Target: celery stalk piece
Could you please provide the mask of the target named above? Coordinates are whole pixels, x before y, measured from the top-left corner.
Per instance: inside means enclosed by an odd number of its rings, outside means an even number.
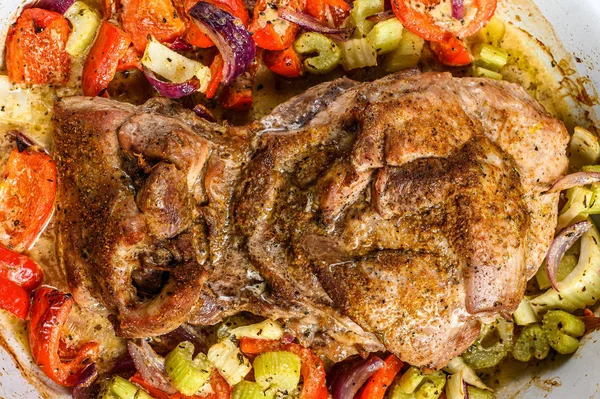
[[[424,45],[424,40],[418,36],[407,30],[402,31],[402,37],[398,48],[385,55],[383,63],[384,69],[387,73],[391,73],[406,69],[415,67],[419,62]]]
[[[378,55],[386,54],[399,47],[402,37],[403,27],[399,20],[395,18],[393,18],[377,23],[368,34],[366,38],[375,49]]]
[[[528,325],[533,323],[538,322],[537,315],[531,306],[527,298],[523,298],[519,305],[517,309],[513,314],[513,319],[517,325],[522,326]]]
[[[294,44],[294,48],[298,53],[307,55],[313,53],[319,54],[304,60],[304,65],[308,72],[315,74],[324,74],[330,72],[340,63],[341,57],[340,49],[333,40],[322,34],[313,32],[305,32],[297,38]]]
[[[64,15],[68,19],[72,26],[72,30],[67,42],[65,50],[71,55],[76,57],[83,54],[90,45],[95,36],[100,23],[100,16],[97,12],[81,1],[75,1],[67,10]]]
[[[569,157],[570,163],[573,167],[578,168],[582,167],[584,165],[592,165],[597,163],[600,159],[600,144],[597,136],[593,133],[581,127],[575,127],[569,147],[570,153]]]
[[[261,387],[261,386],[254,382],[248,381],[241,381],[233,388],[232,399],[274,399],[274,395],[270,389]]]
[[[489,391],[483,390],[475,387],[469,386],[468,385],[467,390],[469,399],[493,399],[493,393]]]
[[[403,392],[408,394],[412,393],[417,389],[424,379],[425,377],[424,373],[417,367],[412,366],[399,378],[398,385]]]
[[[197,393],[208,380],[210,376],[211,369],[211,365],[205,354],[199,353],[193,361],[194,346],[191,342],[185,341],[181,343],[166,356],[165,361],[165,366],[167,373],[173,384],[183,395],[191,396]]]
[[[537,323],[526,326],[521,332],[517,339],[512,351],[512,354],[515,359],[523,362],[527,362],[531,360],[532,356],[539,360],[543,359],[548,355],[550,348],[547,338],[541,326]]]
[[[580,251],[578,263],[571,273],[562,280],[558,282],[560,293],[553,289],[549,289],[544,293],[530,300],[531,305],[538,312],[550,309],[560,309],[569,312],[594,305],[600,297],[600,248],[598,244],[600,241],[600,235],[595,225],[593,225],[580,239]]]
[[[98,399],[154,399],[150,395],[140,388],[129,381],[119,376],[114,376],[104,387],[98,397]]]
[[[252,368],[248,359],[243,356],[237,345],[236,345],[228,339],[225,339],[210,347],[207,356],[209,360],[230,385],[235,385],[245,377]]]
[[[200,83],[200,92],[206,91],[211,75],[210,68],[197,61],[188,58],[174,51],[152,38],[149,42],[147,46],[141,61],[143,65],[154,73],[174,83],[183,83],[195,77],[199,79]]]
[[[263,388],[272,387],[283,392],[291,392],[295,390],[299,384],[301,363],[299,356],[290,352],[282,351],[270,352],[263,353],[256,357],[253,364],[255,379],[258,384]]]
[[[507,354],[513,343],[513,326],[512,322],[508,322],[500,318],[493,323],[489,324],[483,326],[482,331],[477,341],[462,354],[462,357],[467,364],[475,370],[492,367],[498,364]],[[497,331],[498,339],[493,345],[486,345],[485,347],[481,344],[489,337],[495,337],[492,334],[494,330]]]
[[[490,44],[494,46],[498,46],[502,40],[504,36],[506,31],[504,22],[498,18],[494,16],[490,20],[487,25],[478,32],[474,37],[475,41],[480,42],[486,43]]]
[[[357,0],[353,2],[353,7],[350,13],[349,21],[352,26],[356,27],[356,33],[359,38],[364,37],[372,30],[375,24],[365,18],[378,13],[384,11],[384,0]]]
[[[473,65],[470,69],[470,75],[474,77],[489,78],[497,80],[502,80],[503,78],[502,74],[479,66]]]
[[[487,44],[478,46],[475,52],[475,58],[474,63],[478,66],[485,68],[489,70],[496,71],[505,66],[508,60],[508,53],[504,50]]]
[[[414,399],[437,399],[442,393],[444,389],[446,382],[446,377],[444,373],[440,371],[425,376],[425,380],[422,384],[414,394]]]
[[[375,49],[367,39],[363,38],[359,39],[351,39],[344,42],[340,42],[339,45],[342,57],[341,62],[345,70],[349,70],[378,65],[377,64],[377,57]]]
[[[575,352],[579,346],[579,340],[577,339],[583,335],[585,331],[585,323],[577,317],[571,314],[561,310],[553,310],[546,313],[543,318],[542,328],[550,346],[558,352],[562,354],[570,354]]]
[[[388,399],[414,399],[414,394],[412,393],[406,393],[399,387],[401,386],[396,385],[393,389],[391,394]]]
[[[261,339],[280,340],[283,335],[283,329],[280,324],[275,321],[267,319],[260,323],[237,327],[229,331],[229,333],[237,338],[244,337],[248,337]]]

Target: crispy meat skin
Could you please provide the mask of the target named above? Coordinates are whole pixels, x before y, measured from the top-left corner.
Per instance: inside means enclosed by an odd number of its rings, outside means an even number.
[[[277,107],[270,115],[243,128],[223,127],[203,121],[171,102],[158,100],[136,107],[101,99],[67,99],[57,105],[57,158],[59,169],[59,252],[78,302],[92,305],[98,300],[119,318],[120,333],[126,336],[156,335],[185,322],[207,325],[242,311],[285,320],[285,326],[304,344],[335,361],[353,354],[389,349],[411,364],[438,369],[467,348],[478,335],[480,322],[512,313],[523,296],[526,280],[535,273],[550,243],[556,220],[558,195],[543,192],[566,171],[567,130],[515,84],[477,79],[458,79],[442,73],[418,74],[413,70],[364,84],[345,79],[321,84]]]

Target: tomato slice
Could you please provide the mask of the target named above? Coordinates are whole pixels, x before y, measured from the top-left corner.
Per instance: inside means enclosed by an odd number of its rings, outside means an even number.
[[[223,72],[223,66],[224,64],[222,56],[218,53],[213,60],[210,67],[211,73],[211,78],[205,93],[206,97],[210,99],[214,97],[219,86],[222,80]]]
[[[6,63],[9,80],[14,83],[39,84],[64,84],[69,80],[70,64],[70,57],[65,49],[70,31],[69,23],[61,14],[38,8],[30,8],[24,10],[17,20],[15,24],[11,25],[8,31],[6,43]]]
[[[241,88],[235,88],[228,86],[224,90],[220,99],[220,102],[224,109],[237,111],[242,112],[247,111],[251,109],[253,97],[252,92],[252,88],[245,87]]]
[[[442,63],[449,66],[463,66],[468,65],[472,62],[473,58],[463,41],[451,35],[447,40],[440,42],[430,42],[430,47],[438,60]]]
[[[141,70],[142,68],[140,60],[140,57],[135,49],[136,48],[132,46],[128,48],[128,49],[123,57],[119,60],[116,71],[123,71],[133,69],[137,69]]]
[[[62,293],[50,287],[44,286],[37,290],[34,297],[28,334],[30,348],[34,361],[47,376],[58,384],[65,386],[73,386],[79,378],[82,371],[98,357],[99,345],[93,342],[85,344],[77,349],[68,349],[69,359],[63,359],[68,353],[61,353],[61,338],[62,328],[66,321],[73,305],[74,301],[71,295]]]
[[[30,308],[30,298],[29,294],[25,289],[14,282],[0,275],[0,308],[8,311],[20,319],[26,319]]]
[[[249,27],[249,31],[253,34],[253,39],[258,47],[268,50],[284,50],[292,44],[299,29],[298,25],[281,19],[276,11],[279,6],[284,6],[296,11],[303,11],[303,6],[296,0],[279,0],[275,1],[267,0],[258,0],[254,8],[253,15],[253,19]]]
[[[330,17],[336,27],[341,25],[349,15],[351,8],[350,4],[344,0],[307,0],[305,9],[306,13],[324,22],[329,22]]]
[[[280,51],[265,51],[263,58],[264,64],[273,72],[279,75],[291,78],[301,76],[303,72],[302,64],[297,54],[291,45],[290,47]]]
[[[83,69],[82,78],[82,84],[83,94],[87,96],[96,96],[102,93],[106,89],[116,73],[120,60],[126,55],[131,43],[131,39],[127,33],[107,21],[103,21],[100,27],[97,38],[90,51]]]
[[[123,8],[122,19],[123,29],[130,34],[134,46],[139,53],[144,53],[150,35],[160,42],[170,42],[184,34],[186,29],[185,23],[181,18],[170,0],[155,0],[151,1],[143,0],[128,0],[123,2]]]
[[[434,16],[428,11],[430,7],[434,7],[440,3],[440,0],[391,0],[393,12],[407,29],[426,40],[434,42],[446,41],[448,34],[461,38],[469,37],[485,26],[494,14],[497,6],[497,0],[473,0],[471,7],[476,9],[474,16],[465,24],[456,23],[461,27],[451,31],[441,25],[437,24]]]
[[[56,184],[57,172],[55,162],[44,152],[31,148],[20,152],[17,148],[11,152],[0,184],[0,242],[10,249],[21,252],[31,247],[50,218],[56,194]]]
[[[18,285],[28,291],[31,291],[41,284],[44,276],[43,269],[35,262],[27,256],[14,252],[0,245],[0,278],[7,279]]]

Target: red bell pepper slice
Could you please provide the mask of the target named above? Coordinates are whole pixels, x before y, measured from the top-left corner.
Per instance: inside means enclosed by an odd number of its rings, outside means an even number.
[[[291,78],[301,76],[303,73],[303,69],[302,64],[295,50],[291,46],[281,51],[264,51],[263,61],[266,66],[273,72],[279,75]]]
[[[73,386],[79,378],[81,372],[98,357],[99,346],[96,342],[87,343],[77,349],[70,349],[61,354],[61,330],[67,319],[73,305],[74,300],[70,294],[64,294],[53,288],[44,286],[37,290],[33,301],[29,329],[29,344],[34,361],[47,376],[58,384],[65,386]]]
[[[14,252],[0,245],[0,278],[9,280],[29,292],[36,288],[41,284],[44,275],[43,270],[39,265],[27,256]]]
[[[8,279],[0,275],[0,309],[2,309],[10,312],[19,318],[25,320],[28,314],[30,306],[30,298],[29,294],[25,289],[9,279]]]
[[[303,386],[300,395],[300,399],[328,399],[328,391],[326,385],[326,375],[323,361],[309,349],[293,343],[285,344],[279,341],[271,340],[264,340],[244,337],[240,339],[240,350],[244,353],[250,355],[256,355],[264,352],[283,351],[289,351],[299,356],[301,360],[301,373],[303,380]]]
[[[465,24],[460,24],[460,28],[454,31],[450,31],[441,25],[437,24],[435,18],[428,10],[429,7],[438,5],[440,0],[391,0],[392,8],[394,13],[403,25],[410,31],[426,40],[434,42],[445,41],[448,34],[461,38],[469,37],[485,26],[494,14],[497,6],[497,0],[474,0],[470,7],[476,8],[476,12],[472,20]]]
[[[403,367],[403,363],[399,358],[392,354],[385,359],[385,365],[369,378],[369,380],[360,389],[354,399],[383,399],[388,388],[392,384],[395,377]]]
[[[349,15],[351,8],[350,4],[344,0],[307,0],[305,9],[306,13],[324,22],[329,22],[329,16],[336,27],[340,26],[346,19]]]
[[[126,0],[123,5],[122,19],[123,29],[130,34],[134,46],[138,52],[143,53],[148,42],[148,37],[152,36],[160,42],[170,42],[184,34],[186,29],[185,23],[181,18],[170,0],[155,0],[151,1],[143,0]]]
[[[9,80],[14,83],[39,84],[64,84],[69,80],[70,64],[70,57],[65,49],[70,31],[68,21],[58,13],[38,8],[30,8],[24,10],[15,23],[9,27],[6,42],[6,63]]]
[[[103,21],[100,28],[96,39],[88,55],[82,74],[82,84],[83,94],[87,96],[96,96],[104,92],[113,78],[117,70],[120,60],[126,55],[131,43],[131,38],[127,33],[107,21]]]
[[[133,69],[137,69],[142,70],[142,66],[140,61],[140,57],[135,49],[136,48],[132,46],[128,48],[128,49],[123,57],[119,61],[117,67],[117,71],[124,71]]]
[[[208,99],[214,98],[217,90],[222,80],[223,74],[223,67],[224,63],[221,55],[217,54],[213,60],[210,66],[211,74],[211,78],[206,90],[205,94]]]
[[[252,103],[253,97],[252,92],[252,88],[245,87],[237,89],[230,86],[224,88],[224,90],[220,99],[220,103],[223,108],[229,110],[239,111],[241,112],[250,110]]]
[[[430,48],[433,52],[438,60],[445,65],[450,66],[462,66],[469,65],[473,59],[464,42],[454,36],[449,36],[445,41],[439,42],[429,42]]]
[[[302,11],[304,6],[297,0],[278,0],[274,1],[268,0],[258,0],[254,8],[253,15],[253,19],[249,27],[249,31],[253,34],[253,39],[258,47],[268,50],[283,50],[287,48],[292,44],[299,29],[298,25],[284,20],[278,16],[276,9],[280,6],[284,6],[296,11]]]
[[[45,152],[30,148],[21,152],[15,148],[10,154],[0,185],[0,241],[10,249],[21,252],[31,247],[50,218],[56,193],[56,181],[57,175],[56,164]]]

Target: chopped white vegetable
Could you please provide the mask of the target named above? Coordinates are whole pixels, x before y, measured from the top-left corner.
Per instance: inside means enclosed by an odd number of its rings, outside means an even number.
[[[207,355],[209,360],[226,380],[232,386],[242,381],[251,369],[250,361],[246,358],[245,358],[236,345],[228,339],[224,339],[210,348]]]
[[[283,329],[280,324],[275,321],[269,320],[267,319],[260,323],[244,326],[238,327],[230,331],[230,334],[237,338],[244,337],[248,337],[261,339],[278,340],[282,339],[283,333]]]

